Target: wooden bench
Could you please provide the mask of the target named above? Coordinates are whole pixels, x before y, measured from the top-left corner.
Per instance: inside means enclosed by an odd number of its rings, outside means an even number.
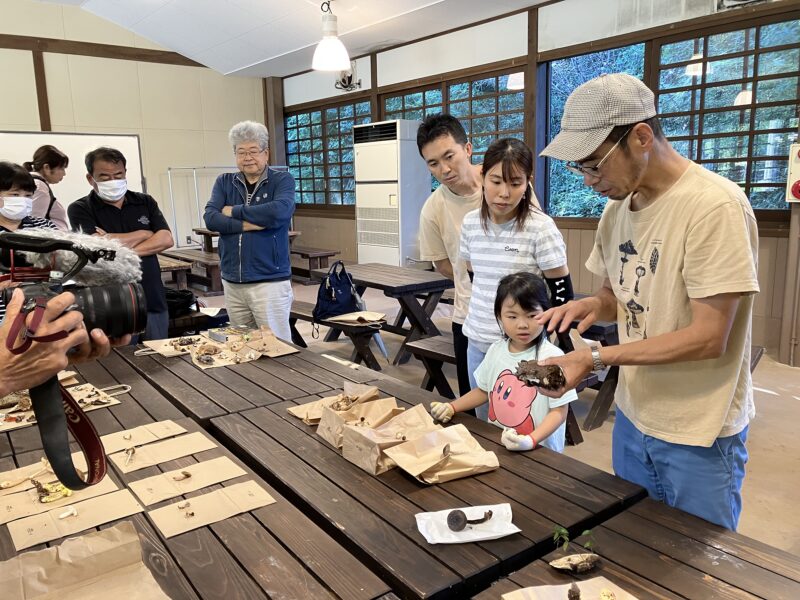
[[[223,294],[220,266],[220,256],[215,252],[207,252],[195,249],[171,249],[160,253],[161,256],[191,263],[193,269],[187,275],[188,284],[193,287],[202,286],[201,291],[208,296]],[[200,270],[203,274],[196,273],[195,270]]]
[[[352,342],[354,347],[350,360],[358,364],[363,361],[370,369],[380,372],[381,368],[369,345],[374,334],[379,330],[369,326],[348,324],[336,321],[321,320],[318,324],[342,331]],[[307,344],[296,328],[296,322],[300,320],[314,322],[313,315],[314,304],[295,300],[292,304],[289,323],[293,342],[299,346],[307,348]]]
[[[192,268],[192,263],[174,259],[161,255],[157,255],[161,273],[170,272],[172,281],[175,283],[178,290],[183,290],[187,289],[187,276]]]
[[[290,254],[301,258],[308,261],[308,268],[306,269],[305,265],[302,266],[292,265],[292,275],[299,281],[306,285],[315,283],[311,276],[311,271],[315,269],[329,268],[329,258],[340,254],[340,251],[298,246],[293,245],[290,249]]]
[[[443,332],[441,335],[423,338],[408,343],[407,348],[412,354],[423,362],[426,372],[420,387],[428,391],[436,390],[443,397],[452,399],[456,397],[442,369],[444,363],[456,365],[456,361],[453,338],[451,332]],[[567,422],[567,444],[576,445],[583,441],[582,435],[576,419],[570,406],[568,413]],[[580,391],[597,380],[593,374],[578,386],[575,391]]]

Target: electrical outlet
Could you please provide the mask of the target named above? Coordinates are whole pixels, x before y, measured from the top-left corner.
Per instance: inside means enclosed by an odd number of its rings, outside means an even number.
[[[186,238],[186,242],[187,244],[191,244],[192,243],[192,239],[191,236],[187,235]]]

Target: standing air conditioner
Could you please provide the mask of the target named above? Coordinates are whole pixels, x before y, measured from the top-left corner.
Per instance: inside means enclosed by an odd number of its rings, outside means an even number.
[[[420,212],[431,191],[431,175],[417,148],[415,137],[420,121],[395,120],[354,126],[354,152],[357,250],[359,263],[378,263],[400,266],[413,266],[419,257],[418,237]]]

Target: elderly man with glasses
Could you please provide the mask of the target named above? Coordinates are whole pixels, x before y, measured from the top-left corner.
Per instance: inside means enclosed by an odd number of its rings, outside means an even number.
[[[231,127],[229,136],[239,172],[222,174],[217,178],[203,217],[208,228],[219,233],[219,253],[226,306],[231,324],[251,327],[266,325],[280,338],[290,341],[289,315],[293,298],[289,246],[289,227],[295,207],[295,183],[291,174],[268,168],[268,130],[263,124],[245,120]]]
[[[615,473],[646,488],[651,496],[724,527],[736,529],[741,510],[741,488],[748,454],[745,445],[750,420],[755,414],[750,373],[751,324],[754,296],[759,290],[757,275],[758,232],[752,207],[739,186],[681,156],[664,137],[656,115],[653,93],[639,80],[624,73],[600,76],[576,88],[567,100],[559,134],[541,154],[565,161],[568,169],[582,176],[585,184],[609,200],[599,223],[595,244],[585,266],[605,281],[595,295],[549,310],[538,319],[551,330],[564,331],[577,319],[580,332],[597,320],[618,319],[620,345],[578,351],[545,362],[563,366],[567,379],[566,389],[574,387],[588,372],[619,364],[620,376],[615,398],[617,407],[611,447]]]

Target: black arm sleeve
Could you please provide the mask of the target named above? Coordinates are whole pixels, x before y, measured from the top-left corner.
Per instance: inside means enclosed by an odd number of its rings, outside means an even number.
[[[552,278],[544,277],[550,291],[551,301],[553,306],[561,306],[574,298],[573,285],[572,286],[571,276],[568,274],[561,277]]]

